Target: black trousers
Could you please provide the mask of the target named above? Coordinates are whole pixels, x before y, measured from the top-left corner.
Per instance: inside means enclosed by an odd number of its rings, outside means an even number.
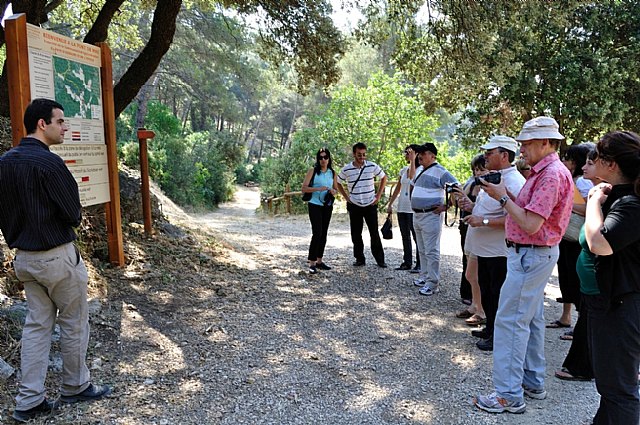
[[[378,220],[377,205],[372,205],[360,207],[348,201],[347,206],[350,222],[351,237],[353,245],[353,254],[357,261],[365,261],[364,252],[364,245],[362,235],[364,222],[366,222],[370,236],[371,244],[371,251],[375,260],[379,264],[384,263],[384,252],[378,228]]]
[[[584,300],[578,306],[579,315],[573,330],[573,337],[570,348],[562,366],[568,370],[571,375],[587,378],[593,378],[593,370],[591,362],[591,355],[588,343],[587,324],[587,316],[584,305]]]
[[[397,214],[398,224],[402,238],[403,248],[403,264],[411,267],[413,263],[412,246],[412,237],[415,244],[416,239],[415,231],[413,227],[413,213],[406,213],[398,212]],[[419,269],[420,261],[418,250],[416,248],[416,265]]]
[[[322,258],[326,244],[329,224],[332,216],[333,206],[320,206],[312,203],[308,203],[308,211],[312,229],[312,238],[309,246],[308,261],[316,261],[317,258]]]
[[[593,420],[593,425],[638,425],[640,414],[640,400],[638,392],[638,372],[640,364],[640,292],[625,297],[623,301],[611,306],[608,299],[600,295],[584,295],[584,303],[586,307],[588,336],[591,349],[593,368],[597,390],[601,397],[599,408]]]
[[[472,292],[470,283],[466,277],[467,264],[468,260],[466,255],[464,254],[465,250],[465,243],[468,226],[467,224],[461,221],[459,227],[461,241],[462,257],[462,273],[460,283],[460,297],[464,300],[472,300]]]
[[[507,257],[478,257],[478,282],[481,290],[482,304],[486,317],[486,330],[489,335],[493,335],[495,320],[498,308],[500,293],[503,284],[506,278],[507,270]]]
[[[581,296],[580,289],[580,281],[576,271],[576,262],[581,251],[581,247],[578,242],[571,242],[563,239],[559,245],[559,256],[557,264],[559,285],[562,296],[563,302],[568,303],[573,303],[577,306],[580,301]]]

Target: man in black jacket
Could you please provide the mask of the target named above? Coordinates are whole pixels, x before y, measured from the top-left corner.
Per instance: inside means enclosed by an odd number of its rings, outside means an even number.
[[[60,344],[63,362],[62,387],[60,401],[68,403],[100,399],[112,392],[109,387],[92,384],[85,360],[89,336],[87,297],[88,273],[74,242],[76,238],[75,229],[81,222],[81,205],[76,181],[60,157],[49,150],[50,145],[62,144],[67,129],[62,105],[48,99],[34,99],[25,110],[24,123],[28,136],[21,140],[20,145],[0,157],[0,228],[9,247],[16,250],[14,265],[16,275],[23,284],[29,307],[22,338],[21,365],[22,377],[13,418],[22,423],[58,408],[58,402],[45,398],[45,384],[52,333],[57,319],[61,332]]]

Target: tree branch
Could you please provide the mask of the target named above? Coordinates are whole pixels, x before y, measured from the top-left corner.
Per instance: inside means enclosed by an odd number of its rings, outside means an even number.
[[[150,39],[147,44],[122,77],[114,88],[114,98],[115,116],[117,117],[135,97],[140,89],[153,74],[164,55],[168,50],[173,40],[176,28],[176,18],[181,8],[182,0],[164,0],[158,1],[154,14]]]
[[[83,41],[86,43],[93,44],[106,41],[108,36],[108,28],[116,12],[118,11],[124,0],[107,0],[100,11],[94,23],[89,31],[86,35]]]

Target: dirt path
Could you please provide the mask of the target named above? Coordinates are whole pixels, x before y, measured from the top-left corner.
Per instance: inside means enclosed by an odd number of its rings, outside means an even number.
[[[495,416],[476,411],[470,404],[471,396],[491,388],[491,356],[477,350],[468,328],[452,315],[463,306],[457,301],[461,259],[458,228],[444,228],[442,240],[442,261],[443,291],[435,297],[420,297],[411,283],[412,275],[369,265],[361,270],[353,269],[347,212],[338,208],[332,220],[325,258],[335,269],[312,278],[304,272],[310,231],[307,215],[270,217],[255,213],[259,205],[259,190],[240,187],[234,200],[214,212],[193,217],[196,223],[213,231],[234,249],[234,263],[250,276],[246,296],[261,299],[259,305],[243,304],[239,311],[249,308],[247,315],[235,318],[258,325],[239,325],[229,314],[226,318],[243,330],[241,348],[245,361],[242,395],[220,419],[220,423],[357,423],[482,424],[505,423],[521,424],[588,423],[597,399],[593,383],[565,383],[552,377],[553,371],[560,366],[570,344],[557,339],[561,331],[549,330],[546,339],[549,399],[542,402],[531,402],[524,416]],[[394,227],[395,239],[384,242],[388,264],[400,264],[402,249],[398,229]],[[547,288],[547,317],[559,317],[560,305],[553,301],[559,293],[555,277]],[[367,251],[369,264],[374,263]]]

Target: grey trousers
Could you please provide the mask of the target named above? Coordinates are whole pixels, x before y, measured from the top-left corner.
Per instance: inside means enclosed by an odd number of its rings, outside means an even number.
[[[29,310],[22,336],[21,367],[22,377],[16,401],[16,410],[27,410],[36,406],[42,402],[45,396],[45,380],[47,372],[52,333],[57,319],[61,332],[60,342],[63,366],[61,395],[75,395],[87,388],[90,383],[90,374],[85,361],[89,335],[87,296],[88,273],[81,257],[73,243],[68,243],[46,251],[17,251],[14,265],[17,277],[24,285]]]

